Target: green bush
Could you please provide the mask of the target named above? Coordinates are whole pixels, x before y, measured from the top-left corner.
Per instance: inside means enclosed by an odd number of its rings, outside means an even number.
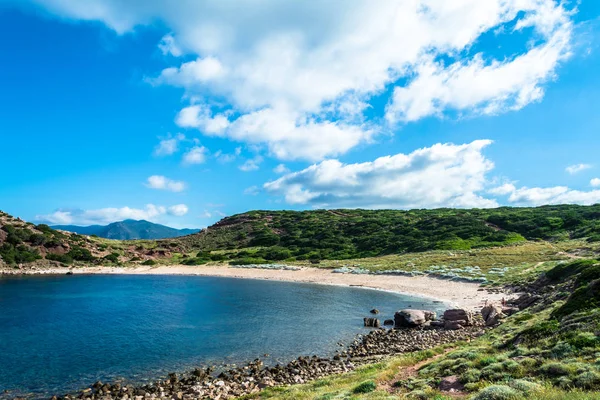
[[[50,253],[46,255],[46,259],[59,262],[65,264],[70,264],[74,261],[73,260],[69,255],[65,254],[54,254]]]
[[[530,381],[521,379],[510,381],[509,386],[527,395],[532,394],[542,389],[541,385]]]
[[[91,262],[96,260],[96,259],[91,253],[88,249],[81,247],[77,246],[73,246],[69,252],[66,254],[69,256],[74,260],[78,261]]]
[[[119,263],[119,253],[112,253],[103,257],[103,260],[117,264]]]
[[[141,265],[145,265],[149,266],[156,265],[156,261],[152,260],[153,259],[148,259],[141,263]]]
[[[508,386],[502,385],[492,385],[485,388],[475,395],[472,399],[475,400],[517,400],[522,398],[522,394],[514,388]]]
[[[242,259],[238,259],[229,261],[230,266],[231,265],[244,265],[261,264],[265,264],[269,262],[261,258],[240,258]]]
[[[574,386],[583,389],[588,389],[586,390],[598,388],[600,385],[600,374],[592,371],[587,371],[577,375],[574,381]]]
[[[196,257],[197,258],[191,258],[187,259],[182,262],[183,265],[192,265],[190,266],[196,265],[200,265],[205,264],[211,260],[209,260],[204,258],[200,258]]]
[[[372,392],[376,390],[376,383],[372,381],[367,381],[362,383],[355,387],[352,391],[355,394],[363,394]]]
[[[551,362],[545,364],[540,367],[539,371],[544,375],[550,377],[568,376],[571,372],[571,368],[563,363],[555,362]]]

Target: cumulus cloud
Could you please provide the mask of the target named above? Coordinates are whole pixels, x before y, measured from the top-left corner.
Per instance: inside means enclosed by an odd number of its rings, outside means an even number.
[[[577,173],[591,168],[592,166],[589,164],[585,164],[582,163],[578,164],[567,166],[565,170],[570,174],[572,175]]]
[[[62,225],[69,224],[83,225],[106,224],[127,219],[155,221],[160,217],[165,215],[182,216],[188,212],[188,207],[183,204],[167,207],[148,204],[145,208],[141,209],[127,207],[117,208],[105,208],[93,210],[67,209],[60,209],[51,214],[36,216],[36,220],[52,224],[58,224]]]
[[[187,214],[189,210],[187,206],[184,204],[180,204],[172,206],[171,206],[167,208],[167,213],[174,216],[183,216]]]
[[[265,184],[264,189],[270,193],[283,196],[288,204],[305,204],[317,207],[414,208],[453,207],[493,207],[498,205],[495,200],[482,197],[477,193],[483,190],[486,183],[486,173],[493,168],[493,163],[483,156],[482,150],[492,142],[488,140],[479,140],[465,145],[441,144],[417,150],[409,154],[399,154],[379,158],[372,162],[344,164],[337,160],[327,160]]]
[[[508,195],[508,200],[511,204],[527,206],[535,206],[553,204],[577,204],[588,205],[595,204],[600,202],[600,190],[585,191],[575,190],[569,188],[565,186],[559,186],[543,188],[537,187],[522,187],[518,188],[511,184],[495,192],[502,195]]]
[[[253,196],[258,194],[260,190],[257,186],[252,186],[247,188],[246,188],[243,193],[246,195],[251,195]]]
[[[285,164],[278,164],[272,171],[278,174],[286,174],[290,172],[290,171],[286,166]]]
[[[392,127],[367,125],[365,113],[372,97],[391,92],[386,111],[387,122],[391,124],[413,121],[432,115],[443,115],[449,111],[461,114],[493,114],[519,109],[543,97],[545,84],[555,78],[557,67],[569,56],[572,31],[571,13],[557,0],[425,0],[403,1],[334,0],[326,2],[282,2],[278,0],[251,0],[233,3],[214,0],[178,3],[101,0],[30,0],[63,17],[85,20],[99,20],[120,34],[139,26],[160,23],[172,31],[158,43],[163,53],[190,56],[156,74],[151,83],[182,86],[191,102],[179,112],[176,122],[181,126],[200,130],[203,134],[224,137],[245,143],[265,145],[273,156],[286,160],[300,159],[314,161],[337,156],[374,139],[375,135]],[[515,53],[491,54],[474,50],[480,36],[491,31],[504,33],[497,37],[514,36],[529,43]],[[216,104],[212,99],[226,99],[227,106]]]
[[[591,178],[590,184],[591,186],[596,187],[600,187],[600,178],[593,178],[592,180]]]
[[[257,156],[252,159],[247,160],[238,168],[242,171],[246,172],[255,171],[259,169],[260,167],[260,163],[262,163],[263,159],[261,156]]]
[[[178,146],[181,141],[185,140],[185,136],[183,134],[179,134],[174,137],[170,137],[160,140],[159,144],[155,147],[154,151],[154,155],[159,156],[164,156],[171,155],[178,151]]]
[[[195,146],[189,150],[184,154],[183,159],[183,163],[187,165],[197,164],[201,164],[206,161],[206,157],[208,150],[205,146]]]
[[[185,190],[186,186],[185,182],[172,180],[164,176],[156,175],[148,177],[146,184],[147,188],[162,190],[166,190],[174,192],[180,192]]]

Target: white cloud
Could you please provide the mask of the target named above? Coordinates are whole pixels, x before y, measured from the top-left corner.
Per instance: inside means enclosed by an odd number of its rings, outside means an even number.
[[[488,193],[495,195],[507,195],[515,191],[516,189],[517,188],[513,185],[515,184],[507,183],[500,186],[488,190]]]
[[[584,170],[589,169],[592,167],[590,164],[585,164],[582,163],[578,164],[567,166],[565,170],[570,174],[575,174]]]
[[[420,0],[402,1],[334,0],[326,2],[282,2],[278,0],[251,0],[236,3],[213,0],[193,2],[138,1],[94,0],[32,0],[63,17],[86,20],[100,20],[120,34],[129,31],[138,25],[161,24],[171,31],[159,44],[161,51],[175,55],[187,54],[196,59],[163,69],[152,82],[183,87],[191,103],[178,114],[177,123],[183,127],[199,129],[203,134],[224,137],[245,143],[265,145],[273,156],[282,159],[302,159],[315,161],[337,156],[373,139],[376,133],[391,129],[364,124],[364,112],[373,96],[385,94],[387,89],[394,88],[385,115],[389,122],[413,121],[431,115],[443,115],[448,111],[464,114],[492,114],[519,109],[543,97],[545,84],[554,78],[559,64],[569,56],[572,28],[571,14],[556,0]],[[516,53],[495,55],[473,51],[480,37],[486,32],[501,32],[498,37],[522,35],[508,40],[529,42],[525,49]],[[226,100],[228,107],[213,104],[214,99]]]
[[[105,224],[128,219],[156,221],[160,217],[165,215],[182,216],[186,214],[188,210],[187,206],[183,204],[167,207],[148,204],[145,208],[139,209],[127,207],[117,208],[107,208],[92,210],[66,209],[58,210],[51,214],[36,216],[36,220],[42,221],[51,224],[71,224],[82,225]]]
[[[535,187],[530,188],[526,187],[517,188],[513,186],[501,194],[505,195],[509,195],[508,200],[511,204],[527,206],[535,206],[553,204],[577,204],[588,205],[600,203],[600,190],[584,191],[574,190],[564,186],[549,187],[545,188]]]
[[[251,195],[253,196],[258,194],[260,190],[257,186],[252,186],[247,188],[246,188],[243,193],[246,195]]]
[[[189,210],[187,206],[184,204],[179,204],[169,207],[167,210],[168,214],[175,216],[182,216],[187,214]]]
[[[278,174],[286,174],[290,172],[290,170],[284,165],[286,164],[278,164],[272,171]]]
[[[172,34],[168,34],[163,37],[158,45],[159,49],[161,50],[164,55],[170,54],[176,57],[179,57],[183,55],[182,50],[178,47]]]
[[[493,207],[498,205],[495,200],[483,198],[477,193],[483,190],[486,183],[486,173],[493,168],[493,163],[484,157],[482,150],[492,142],[488,140],[478,140],[466,145],[438,144],[431,147],[417,150],[409,154],[400,154],[378,158],[372,162],[352,164],[344,164],[336,160],[327,160],[298,172],[288,174],[263,186],[270,193],[284,196],[286,201],[291,204],[307,204],[317,207],[411,208],[456,207]]]
[[[259,169],[260,167],[260,163],[262,163],[263,159],[261,156],[257,156],[252,159],[247,160],[246,162],[239,167],[240,170],[246,172],[255,171]]]
[[[156,175],[148,177],[146,184],[147,188],[162,190],[166,190],[174,192],[180,192],[185,190],[186,186],[185,182],[172,180],[164,176]]]
[[[596,187],[600,187],[600,178],[593,178],[592,180],[591,178],[590,184],[591,186]]]
[[[212,213],[210,211],[206,210],[204,210],[204,212],[199,216],[202,218],[210,218],[212,217]]]
[[[237,151],[232,154],[230,153],[225,153],[221,150],[218,150],[218,151],[214,153],[214,156],[219,162],[223,163],[227,163],[235,161],[235,160],[239,154]]]
[[[174,137],[170,137],[161,140],[154,150],[154,154],[157,156],[162,156],[171,155],[178,151],[178,144],[186,138],[183,134],[178,134]]]
[[[206,157],[208,150],[205,146],[195,146],[186,152],[183,157],[183,163],[188,165],[195,164],[201,164],[206,161]]]

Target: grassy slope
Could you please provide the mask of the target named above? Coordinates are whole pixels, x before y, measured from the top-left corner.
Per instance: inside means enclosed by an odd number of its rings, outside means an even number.
[[[290,211],[254,211],[226,218],[198,234],[176,240],[183,253],[220,251],[225,253],[229,259],[245,259],[251,262],[286,260],[350,259],[436,250],[465,250],[520,243],[526,240],[546,240],[559,241],[584,238],[592,242],[600,240],[600,205],[594,206],[552,206],[533,208],[511,208],[458,210],[454,209],[420,210],[403,211],[397,210],[323,210],[296,212]]]

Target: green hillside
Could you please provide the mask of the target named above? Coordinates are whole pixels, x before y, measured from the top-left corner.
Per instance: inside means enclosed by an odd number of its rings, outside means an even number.
[[[205,252],[228,250],[231,257],[270,260],[282,260],[292,258],[299,260],[341,259],[358,258],[432,250],[464,250],[503,245],[531,240],[550,240],[557,241],[582,238],[592,241],[600,241],[600,205],[588,206],[563,205],[533,208],[457,209],[413,210],[409,211],[391,210],[322,210],[297,212],[293,211],[254,211],[228,217],[197,234],[178,239],[177,243],[186,251],[198,250]]]

